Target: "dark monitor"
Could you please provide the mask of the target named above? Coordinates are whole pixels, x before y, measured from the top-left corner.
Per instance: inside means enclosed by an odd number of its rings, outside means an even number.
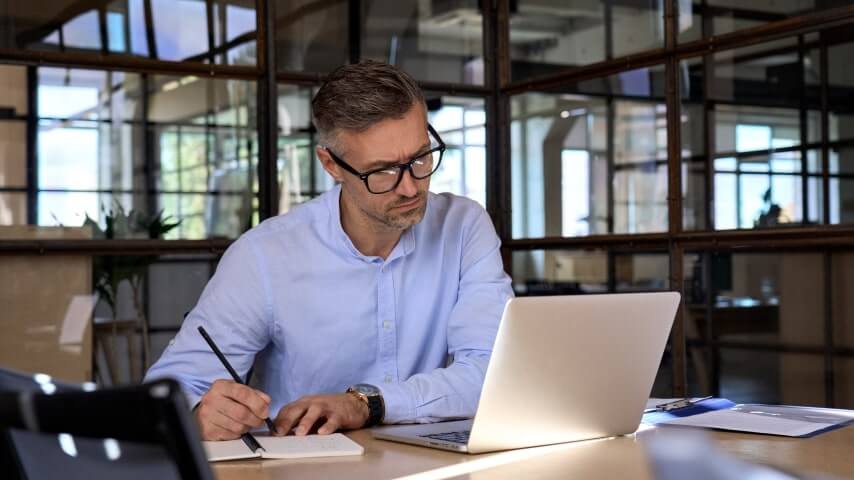
[[[28,375],[0,370],[0,479],[27,479],[60,478],[64,480],[102,478],[141,479],[214,479],[206,459],[195,424],[177,382],[162,380],[142,385],[110,389],[87,391],[81,386],[53,383],[48,377]]]

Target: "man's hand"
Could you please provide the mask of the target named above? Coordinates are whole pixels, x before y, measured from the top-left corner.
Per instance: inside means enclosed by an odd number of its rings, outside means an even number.
[[[249,387],[230,380],[216,380],[208,391],[202,398],[195,412],[196,417],[200,427],[203,440],[229,440],[238,438],[251,429],[259,427],[264,424],[264,419],[269,416],[269,406],[271,399],[267,394]]]
[[[340,429],[357,429],[362,427],[367,421],[369,417],[369,410],[367,405],[352,394],[342,393],[338,394],[308,396],[304,397],[283,407],[279,412],[275,420],[277,432],[281,435],[289,434],[292,430],[295,435],[301,436],[307,434],[317,425],[317,433],[323,435],[333,433]]]

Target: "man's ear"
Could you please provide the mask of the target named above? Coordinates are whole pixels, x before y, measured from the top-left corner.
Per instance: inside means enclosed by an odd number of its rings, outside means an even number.
[[[341,170],[339,166],[334,162],[326,148],[319,146],[314,150],[324,170],[338,183],[342,183]]]

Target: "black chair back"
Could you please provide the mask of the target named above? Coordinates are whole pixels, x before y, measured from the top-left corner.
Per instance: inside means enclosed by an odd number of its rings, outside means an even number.
[[[118,478],[127,479],[213,479],[212,474],[201,445],[197,429],[177,383],[168,379],[141,385],[103,390],[86,391],[81,385],[57,384],[45,375],[30,375],[0,369],[0,478],[19,479],[61,478],[66,479]]]

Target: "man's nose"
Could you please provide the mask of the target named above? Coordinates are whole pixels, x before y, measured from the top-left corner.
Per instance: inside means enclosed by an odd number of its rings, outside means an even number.
[[[418,193],[418,189],[416,183],[416,179],[412,175],[411,169],[406,169],[403,173],[400,181],[398,185],[395,190],[399,195],[407,197],[413,197]]]

